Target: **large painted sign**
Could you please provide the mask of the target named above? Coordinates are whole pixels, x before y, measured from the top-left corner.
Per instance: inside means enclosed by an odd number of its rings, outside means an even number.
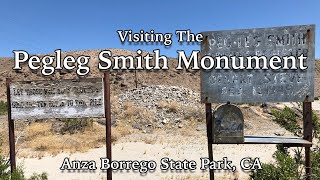
[[[201,75],[201,100],[205,103],[220,103],[229,102],[233,103],[260,102],[311,102],[314,98],[314,70],[315,48],[315,25],[303,25],[301,26],[292,26],[268,28],[264,28],[237,30],[218,31],[202,32],[204,39],[201,45],[201,52],[202,56],[208,55],[213,57],[220,56],[236,57],[261,56],[265,56],[269,59],[276,55],[280,57],[287,56],[293,56],[297,58],[302,54],[308,58],[304,61],[307,69],[282,69],[274,70],[269,68],[265,69],[236,70],[232,69],[224,69],[202,70]],[[287,61],[287,66],[292,66],[291,61]],[[248,65],[248,62],[243,63]],[[284,64],[279,65],[284,66]]]

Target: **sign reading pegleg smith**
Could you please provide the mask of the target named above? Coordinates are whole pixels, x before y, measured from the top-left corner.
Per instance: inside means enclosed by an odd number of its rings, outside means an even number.
[[[218,57],[220,61],[218,67],[214,69],[201,69],[201,96],[202,102],[208,103],[221,102],[243,102],[299,102],[306,101],[311,102],[314,98],[314,71],[315,49],[315,25],[304,25],[302,26],[293,26],[269,28],[219,31],[203,32],[204,41],[201,44],[201,53],[202,57]]]
[[[101,78],[90,78],[77,81],[72,80],[50,81],[15,82],[10,84],[11,111],[12,119],[35,119],[58,118],[72,118],[95,117],[104,117],[104,97],[103,82]]]

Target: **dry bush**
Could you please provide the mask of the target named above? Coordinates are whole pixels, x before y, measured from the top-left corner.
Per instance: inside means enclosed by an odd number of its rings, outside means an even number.
[[[105,127],[94,123],[92,127],[87,127],[82,133],[70,134],[59,135],[54,133],[49,127],[51,127],[51,123],[46,122],[42,123],[34,123],[30,125],[27,129],[25,140],[23,144],[24,148],[31,149],[35,151],[40,151],[55,155],[61,152],[83,152],[93,148],[97,148],[103,146],[105,143]]]
[[[186,128],[183,128],[178,132],[182,135],[180,136],[187,137],[194,136],[195,128],[191,127],[184,127]]]
[[[7,155],[9,151],[8,146],[9,148],[8,132],[7,123],[4,123],[0,125],[3,125],[3,128],[0,128],[0,155],[5,155],[5,156]]]
[[[93,119],[87,118],[71,118],[63,121],[64,123],[63,127],[60,129],[60,133],[63,134],[70,133],[68,134],[73,134],[81,132],[83,132],[86,128],[94,126],[93,125]]]
[[[148,109],[142,107],[138,107],[132,102],[125,102],[123,107],[123,111],[122,113],[118,115],[118,117],[121,123],[131,124],[134,127],[138,127],[136,128],[140,129],[140,127],[145,126],[152,124],[153,120],[155,119],[154,112],[152,112]]]
[[[112,129],[111,141],[114,142],[115,142],[120,139],[120,138],[131,134],[131,130],[128,126],[122,125],[118,125],[117,127],[113,128]]]
[[[186,175],[176,175],[168,176],[162,179],[165,180],[173,180],[171,179],[180,180],[207,180],[209,178],[207,174],[200,175],[194,174],[190,174]]]
[[[179,112],[181,105],[176,101],[161,101],[158,103],[158,107],[162,109],[166,109],[167,111],[167,112],[171,113],[175,113]]]
[[[196,120],[200,122],[203,122],[205,119],[205,114],[204,110],[198,107],[190,106],[185,106],[184,105],[183,110],[184,119],[189,120]]]
[[[0,115],[6,115],[7,113],[7,102],[1,101],[0,102]]]
[[[147,144],[155,144],[157,141],[157,137],[151,136],[145,136],[140,139]]]
[[[32,140],[38,137],[45,136],[51,134],[51,131],[52,123],[44,123],[36,122],[32,124],[26,128],[26,140]]]
[[[111,110],[113,115],[117,115],[121,113],[119,112],[121,112],[119,103],[118,98],[117,96],[111,96],[110,100],[111,102]]]
[[[137,123],[144,126],[149,126],[149,125],[153,126],[154,125],[153,123],[155,119],[155,113],[150,111],[151,110],[145,109],[141,109],[141,110],[135,121],[135,123]]]
[[[123,115],[127,118],[131,118],[135,116],[140,112],[140,108],[136,107],[136,105],[132,102],[125,102],[123,108],[124,106],[124,110],[123,114],[124,113]]]
[[[163,180],[174,180],[172,179],[179,180],[205,180],[209,179],[209,176],[207,172],[205,172],[201,174],[192,174],[190,170],[190,174],[184,175],[173,175],[164,177]],[[230,174],[226,174],[222,176],[216,177],[214,178],[217,180],[235,179],[240,179],[236,177],[229,173]]]

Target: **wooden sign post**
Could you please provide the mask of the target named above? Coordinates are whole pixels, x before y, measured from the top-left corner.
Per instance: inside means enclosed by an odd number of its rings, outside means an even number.
[[[16,169],[16,161],[15,146],[15,142],[14,125],[14,121],[12,120],[11,113],[11,104],[10,91],[10,87],[11,79],[7,78],[6,80],[7,96],[7,103],[8,123],[9,135],[9,139],[10,157],[10,161],[11,173],[13,173]]]
[[[109,161],[110,163],[112,160],[112,151],[111,132],[111,125],[112,127],[111,120],[111,108],[110,89],[110,73],[108,72],[106,73],[104,73],[104,88],[105,90],[104,94],[105,98],[104,97],[105,105],[105,109],[106,127],[106,154]],[[107,170],[107,178],[108,180],[112,180],[112,169],[110,168],[108,169]]]
[[[307,141],[312,143],[312,135],[313,131],[312,118],[312,103],[310,102],[303,102],[303,139]],[[305,146],[305,165],[306,175],[306,179],[309,180],[311,179],[311,159],[310,148],[312,145],[312,144],[309,146]]]
[[[48,81],[44,80],[40,81],[25,81],[13,82],[8,78],[6,82],[7,92],[8,116],[10,152],[10,159],[11,173],[16,169],[15,143],[14,128],[14,120],[23,120],[57,118],[99,118],[103,117],[106,118],[106,152],[107,158],[111,159],[111,115],[110,90],[109,73],[105,73],[103,78],[90,78],[78,80],[66,80]],[[112,180],[112,169],[107,169],[107,179]]]

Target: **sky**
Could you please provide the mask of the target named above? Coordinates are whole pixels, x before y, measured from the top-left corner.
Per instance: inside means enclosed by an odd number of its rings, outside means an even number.
[[[35,0],[31,1],[1,0],[0,7],[0,57],[13,57],[12,50],[25,50],[31,54],[48,54],[57,49],[64,51],[96,49],[118,48],[136,51],[138,49],[145,51],[151,51],[155,49],[160,49],[161,55],[166,55],[170,57],[178,57],[177,50],[185,50],[187,55],[193,50],[199,50],[199,44],[178,43],[174,30],[190,30],[194,33],[205,31],[240,29],[311,24],[316,24],[316,57],[320,59],[320,0],[308,0],[304,1],[298,0],[236,0],[186,1],[181,0],[143,1],[139,0],[133,1],[108,1],[104,0],[98,1],[66,1],[59,0],[51,1]],[[117,30],[127,30],[130,29],[135,33],[141,30],[149,31],[153,29],[156,33],[173,33],[173,44],[167,48],[161,44],[145,45],[121,43]]]

